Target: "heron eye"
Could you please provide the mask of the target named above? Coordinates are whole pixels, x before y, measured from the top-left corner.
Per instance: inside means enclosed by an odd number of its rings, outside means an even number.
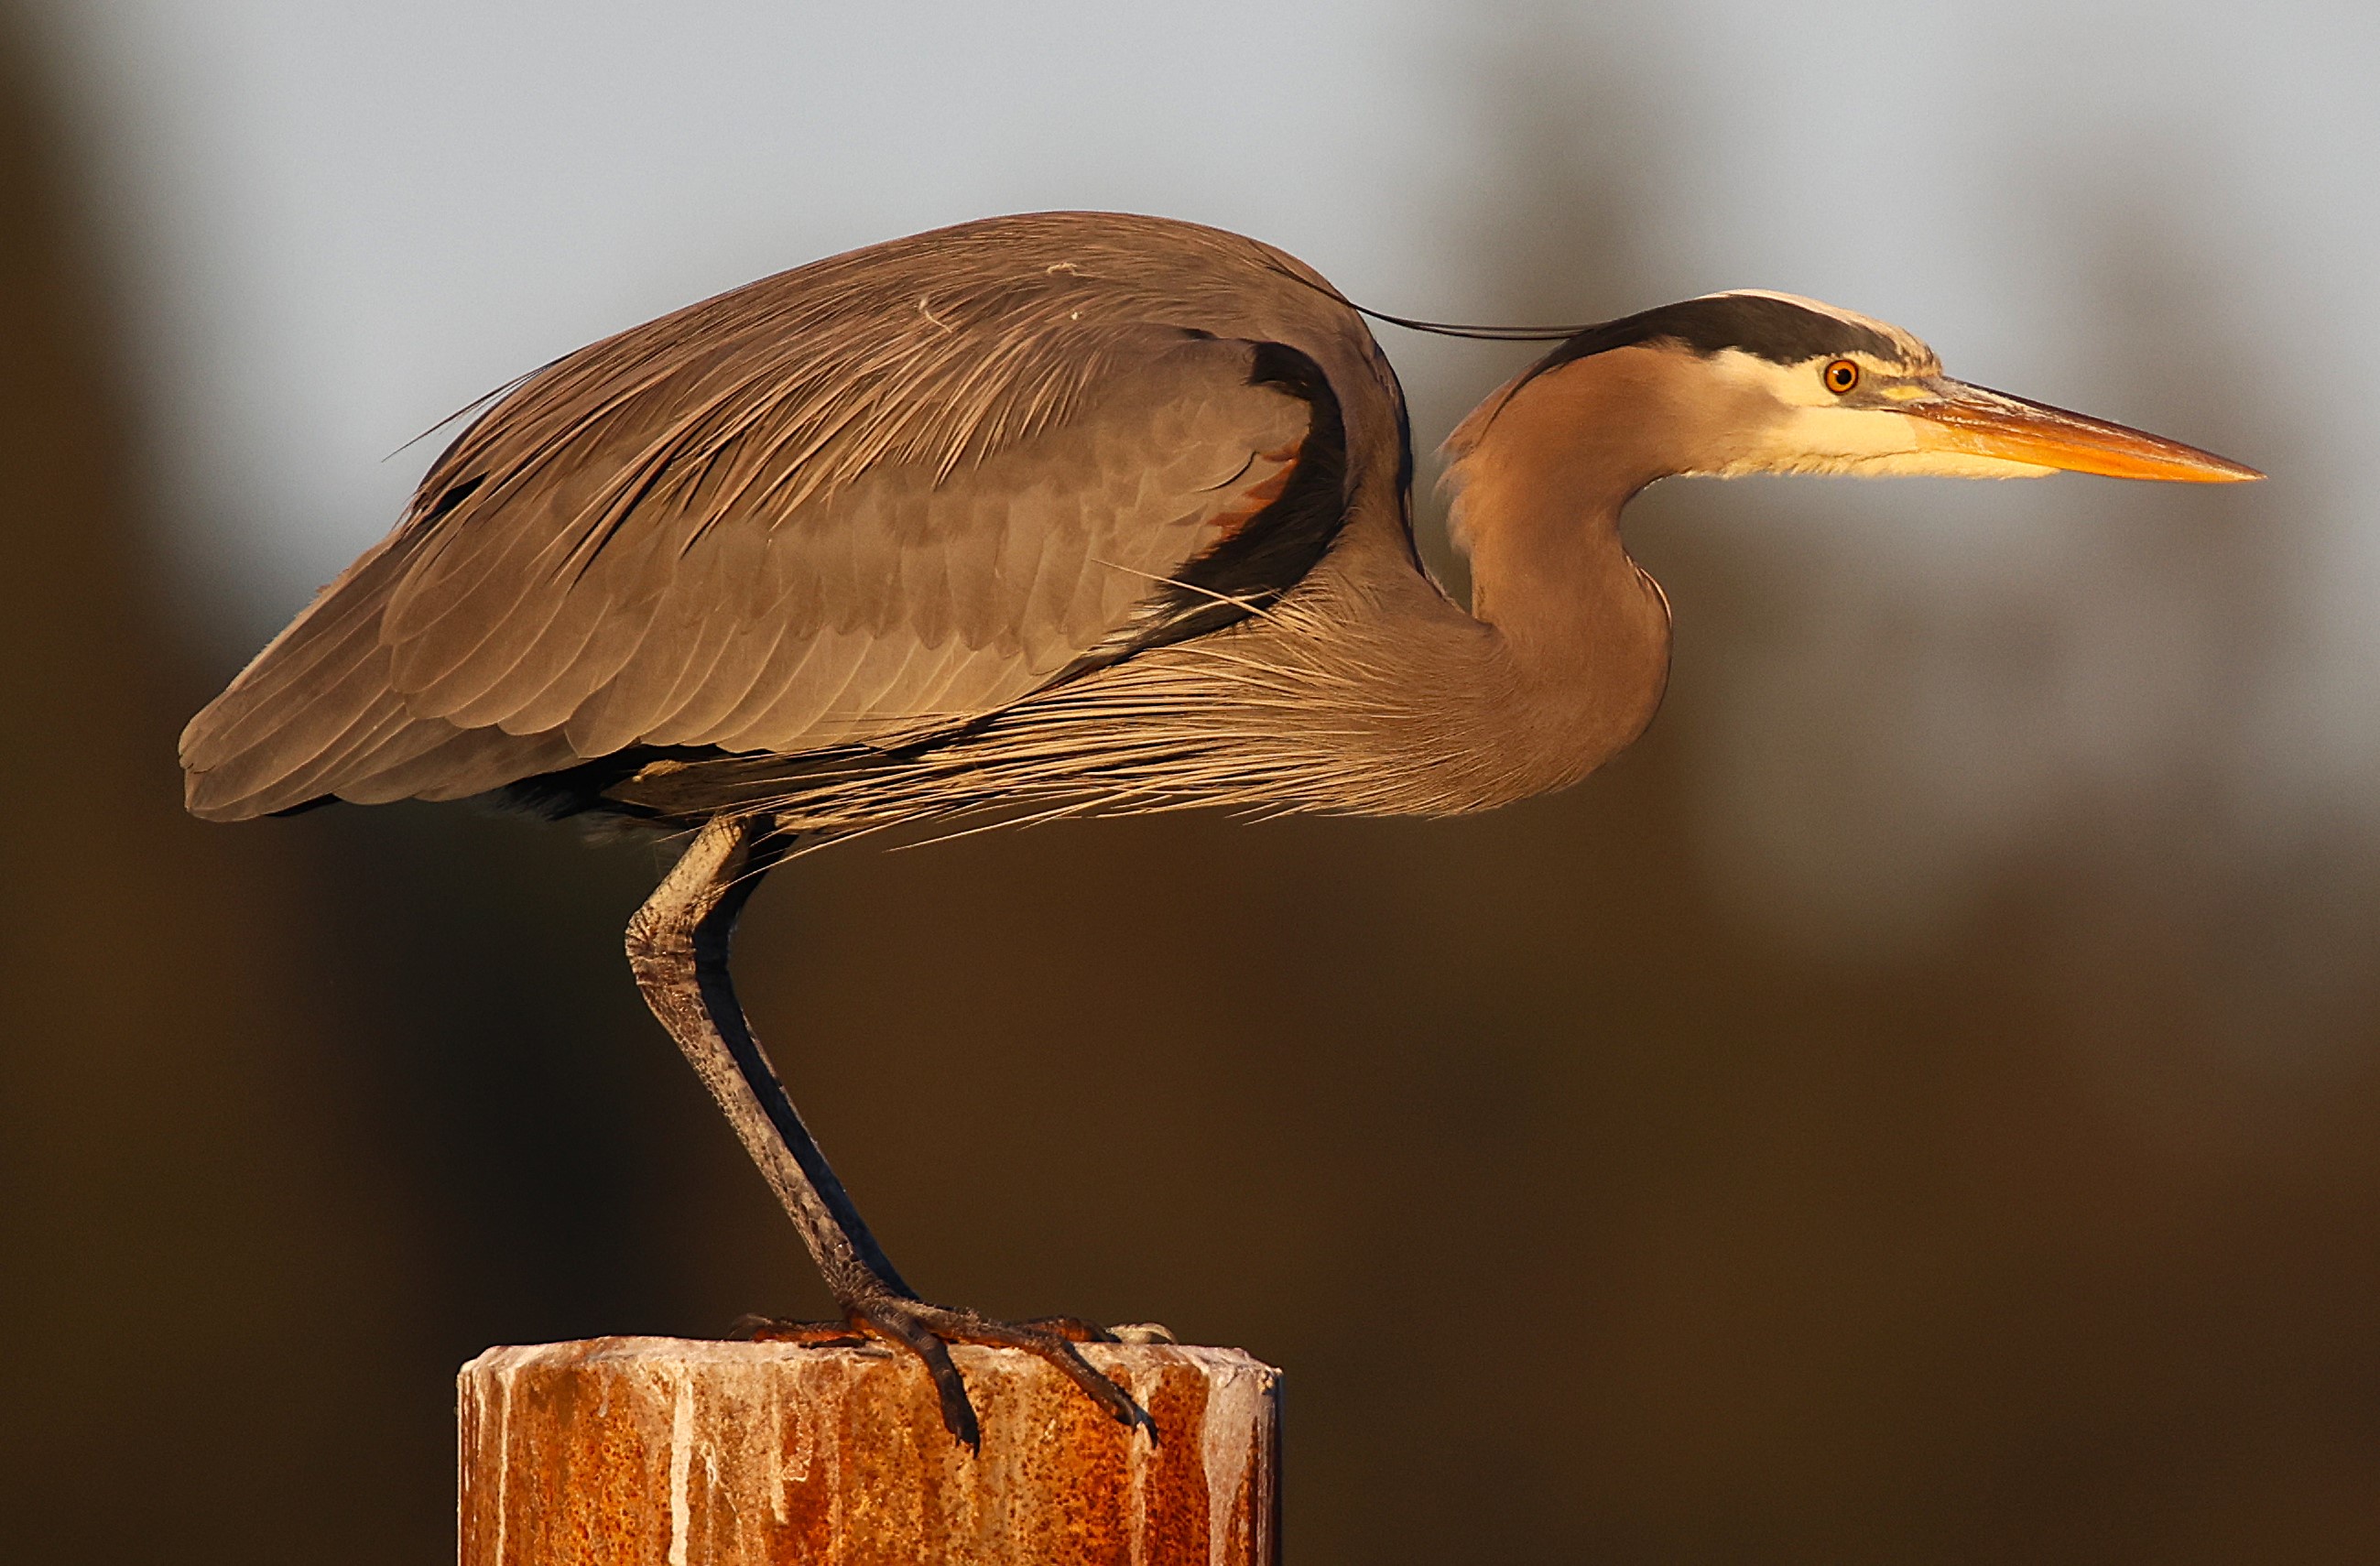
[[[1839,395],[1851,392],[1858,383],[1860,377],[1860,367],[1852,360],[1839,358],[1829,362],[1822,371],[1822,381],[1829,391]]]

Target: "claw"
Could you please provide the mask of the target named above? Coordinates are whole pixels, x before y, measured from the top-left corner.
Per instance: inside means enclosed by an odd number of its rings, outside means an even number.
[[[921,1318],[933,1309],[904,1301],[868,1301],[851,1307],[852,1322],[870,1329],[918,1354],[936,1388],[941,1419],[950,1434],[975,1454],[980,1451],[980,1428],[964,1383],[941,1334]]]

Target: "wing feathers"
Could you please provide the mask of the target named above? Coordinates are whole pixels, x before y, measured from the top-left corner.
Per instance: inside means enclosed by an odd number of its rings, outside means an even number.
[[[899,734],[1012,702],[1120,634],[1148,594],[1270,497],[1250,495],[1285,471],[1312,421],[1311,398],[1259,376],[1261,337],[1213,331],[1231,310],[1196,299],[1200,266],[1267,297],[1275,316],[1350,335],[1333,351],[1371,351],[1354,316],[1284,280],[1284,266],[1245,240],[1166,225],[1212,249],[1182,277],[1144,287],[1079,241],[1137,220],[1015,220],[892,245],[768,280],[593,346],[526,380],[434,464],[407,524],[320,598],[185,734],[193,809],[229,817],[285,808],[331,792],[354,799],[455,796],[646,744],[795,752]]]

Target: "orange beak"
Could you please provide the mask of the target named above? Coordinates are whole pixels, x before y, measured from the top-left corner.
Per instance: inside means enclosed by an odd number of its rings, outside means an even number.
[[[1916,427],[1920,448],[1975,454],[2046,467],[2131,479],[2207,483],[2255,480],[2265,476],[2257,470],[2191,446],[2122,426],[1976,386],[1946,380],[1937,382],[1937,395],[1900,405],[1897,409],[1919,421]]]

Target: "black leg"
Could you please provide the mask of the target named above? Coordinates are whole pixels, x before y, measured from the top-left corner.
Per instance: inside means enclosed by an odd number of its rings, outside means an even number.
[[[796,1226],[852,1329],[888,1340],[917,1353],[935,1380],[944,1424],[971,1448],[978,1439],[976,1417],[944,1343],[961,1341],[1022,1347],[1052,1362],[1125,1424],[1153,1428],[1130,1396],[1084,1361],[1065,1334],[1037,1323],[1013,1325],[925,1303],[901,1278],[873,1237],[798,1115],[771,1063],[750,1031],[729,979],[729,953],[736,920],[759,879],[790,848],[790,840],[762,821],[722,818],[709,822],[627,927],[628,960],[650,1006],[680,1046]]]

